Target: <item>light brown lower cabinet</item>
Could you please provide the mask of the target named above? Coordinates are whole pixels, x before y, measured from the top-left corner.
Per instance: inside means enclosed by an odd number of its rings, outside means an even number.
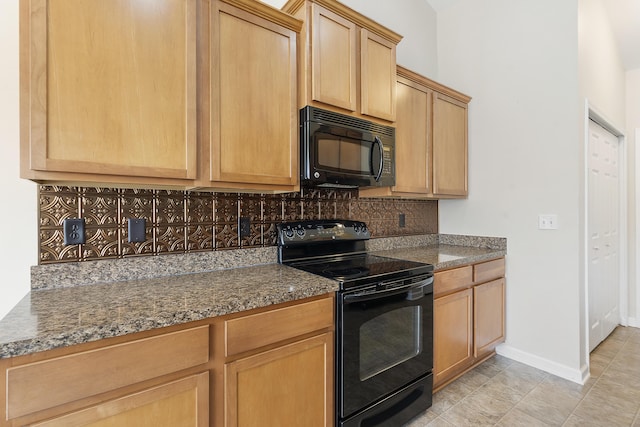
[[[334,298],[330,297],[232,319],[225,322],[226,352],[224,371],[224,427],[285,426],[333,426],[334,403],[334,379]]]
[[[258,426],[333,426],[334,366],[334,294],[321,296],[150,331],[0,360],[0,399],[6,401],[0,407],[0,427],[35,426],[151,427]]]
[[[439,389],[495,353],[495,347],[505,340],[505,258],[493,260],[435,273],[434,292],[434,389]]]
[[[209,359],[209,325],[186,325],[180,330],[173,329],[161,334],[141,333],[128,338],[122,337],[106,341],[73,346],[0,361],[6,403],[0,411],[0,426],[47,425],[91,425],[102,426],[115,425],[126,420],[146,419],[155,420],[186,415],[185,407],[189,405],[192,423],[179,425],[200,426],[208,425],[208,410],[209,388],[207,366]],[[123,425],[145,425],[136,423]]]
[[[471,289],[466,289],[434,300],[434,385],[438,384],[469,367],[473,361],[473,294]]]
[[[474,357],[481,357],[492,352],[496,345],[504,341],[504,333],[505,329],[504,318],[505,280],[503,278],[473,287],[475,337],[474,342]]]
[[[225,426],[289,426],[322,427],[331,425],[327,398],[333,395],[327,391],[327,367],[332,367],[333,351],[333,333],[325,333],[320,335],[234,361],[225,365],[225,377],[226,391],[225,396],[227,417]]]
[[[109,401],[79,411],[30,425],[34,427],[64,427],[77,426],[110,427],[130,426],[143,427],[169,426],[176,427],[204,427],[209,425],[208,405],[209,395],[209,376],[208,371]]]

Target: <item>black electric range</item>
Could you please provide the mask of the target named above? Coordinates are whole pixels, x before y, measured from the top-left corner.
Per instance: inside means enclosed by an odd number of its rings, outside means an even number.
[[[279,263],[338,281],[340,288],[336,295],[336,319],[335,426],[340,427],[386,427],[402,425],[431,406],[432,399],[433,335],[433,265],[378,256],[367,253],[365,244],[371,235],[364,222],[343,220],[316,220],[283,223],[278,226],[278,257]]]

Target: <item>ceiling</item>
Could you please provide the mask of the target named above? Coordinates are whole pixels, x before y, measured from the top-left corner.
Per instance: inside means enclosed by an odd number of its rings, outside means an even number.
[[[628,70],[640,68],[640,0],[602,0],[602,3],[608,15],[611,22],[613,31],[618,43],[620,53],[624,67]],[[426,0],[437,13],[451,6],[460,0]]]

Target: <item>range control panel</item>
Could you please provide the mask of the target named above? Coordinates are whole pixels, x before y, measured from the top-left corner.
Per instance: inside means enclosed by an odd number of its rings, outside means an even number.
[[[277,228],[279,245],[289,245],[298,243],[303,244],[326,241],[343,241],[366,240],[370,239],[370,233],[365,223],[360,221],[340,220],[311,220],[309,221],[303,221],[289,222],[278,224]]]

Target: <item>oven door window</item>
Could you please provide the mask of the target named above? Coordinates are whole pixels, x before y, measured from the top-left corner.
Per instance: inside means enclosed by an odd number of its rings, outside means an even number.
[[[360,380],[364,381],[417,356],[422,352],[422,315],[420,306],[411,306],[401,308],[385,313],[366,322],[360,328]],[[380,342],[386,343],[381,347]]]

